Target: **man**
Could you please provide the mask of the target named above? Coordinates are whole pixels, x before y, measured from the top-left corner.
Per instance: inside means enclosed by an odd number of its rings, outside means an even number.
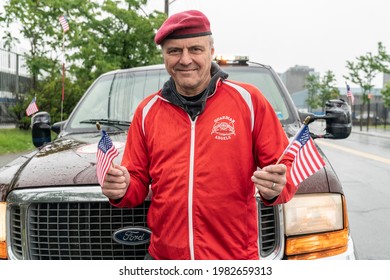
[[[287,145],[288,140],[273,109],[258,89],[251,85],[227,80],[227,75],[212,61],[214,53],[213,41],[209,20],[202,12],[191,10],[173,15],[165,21],[155,36],[155,42],[161,46],[165,65],[171,77],[158,92],[142,101],[136,111],[131,125],[121,166],[117,165],[109,170],[102,188],[103,192],[115,207],[135,207],[144,201],[151,185],[152,199],[148,215],[148,225],[152,231],[149,253],[153,259],[259,259],[256,191],[260,194],[265,204],[272,205],[286,202],[296,193],[296,188],[290,181],[287,171],[291,165],[291,160],[288,156],[279,164],[275,164]]]

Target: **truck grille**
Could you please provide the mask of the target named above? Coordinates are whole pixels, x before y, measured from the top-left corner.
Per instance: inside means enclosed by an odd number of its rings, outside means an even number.
[[[279,236],[280,231],[279,224],[279,219],[277,214],[276,207],[268,207],[263,204],[259,198],[258,201],[258,207],[259,211],[258,216],[261,217],[259,221],[259,234],[260,254],[262,258],[266,258],[276,250],[280,243]]]
[[[15,196],[16,191],[10,198],[10,220],[12,221],[10,231],[12,254],[14,259],[54,260],[142,260],[147,251],[148,244],[134,245],[127,245],[116,243],[111,235],[117,230],[124,227],[146,227],[146,217],[150,201],[146,201],[138,207],[131,209],[113,207],[105,200],[95,198],[96,201],[55,202],[37,201],[20,203],[19,199],[25,199],[26,195]],[[265,258],[275,252],[279,242],[278,214],[275,207],[267,207],[258,199],[260,221],[259,226],[260,233],[259,242],[261,250],[261,258]],[[22,236],[26,236],[24,241]]]
[[[113,232],[120,228],[128,226],[139,226],[146,227],[146,223],[145,219],[148,207],[150,202],[146,202],[140,206],[133,209],[126,209],[114,208],[107,202],[83,202],[81,203],[34,203],[29,206],[27,214],[29,222],[27,231],[28,243],[28,251],[29,259],[36,260],[110,260],[143,259],[146,252],[148,244],[129,246],[123,245],[115,242],[112,237]],[[16,237],[20,236],[19,227],[13,227],[12,236]],[[13,238],[12,244],[20,244],[19,238]],[[19,245],[13,247],[18,249],[18,255],[22,255],[21,254]],[[13,218],[18,211],[12,211]]]

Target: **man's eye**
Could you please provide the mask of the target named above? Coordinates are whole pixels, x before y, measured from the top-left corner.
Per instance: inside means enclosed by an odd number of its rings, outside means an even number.
[[[191,51],[191,52],[195,53],[199,53],[203,51],[202,48],[194,47],[196,48],[192,48]]]
[[[175,49],[171,49],[173,50],[169,50],[168,53],[169,54],[175,54],[179,53],[179,50]]]

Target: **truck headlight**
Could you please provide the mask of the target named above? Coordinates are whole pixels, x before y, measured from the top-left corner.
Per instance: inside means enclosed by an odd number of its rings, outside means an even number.
[[[6,236],[6,208],[7,210],[6,203],[4,202],[0,202],[0,259],[7,259],[7,255]]]
[[[286,229],[286,236],[305,234],[338,230],[343,228],[343,208],[341,196],[340,194],[311,194],[307,195],[297,195],[289,202],[284,205],[284,213]]]
[[[286,254],[288,258],[305,259],[310,259],[326,257],[344,252],[347,248],[349,231],[345,199],[341,194],[317,193],[319,194],[298,194],[289,202],[284,205],[284,212],[286,233]]]

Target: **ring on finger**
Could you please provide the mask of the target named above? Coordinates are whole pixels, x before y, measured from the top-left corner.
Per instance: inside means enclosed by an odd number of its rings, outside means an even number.
[[[276,184],[274,181],[271,187],[272,191],[273,189],[274,191]]]

